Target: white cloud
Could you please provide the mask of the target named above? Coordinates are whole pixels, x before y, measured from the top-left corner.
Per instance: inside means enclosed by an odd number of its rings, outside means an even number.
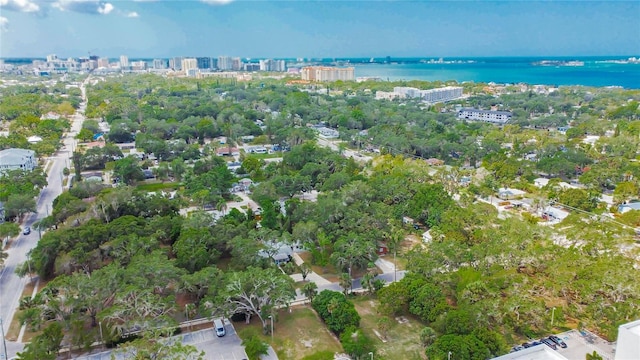
[[[101,14],[106,15],[112,12],[115,7],[111,3],[97,0],[58,0],[52,4],[52,6],[62,11],[70,11],[89,14]]]
[[[7,29],[7,25],[9,22],[9,21],[6,17],[0,16],[0,31],[6,31]]]
[[[0,0],[0,7],[8,10],[20,12],[26,12],[31,13],[40,12],[41,8],[38,4],[33,1],[27,0]]]
[[[133,11],[134,12],[129,12],[125,14],[126,17],[131,18],[138,18],[139,16],[139,14],[137,12]]]
[[[234,1],[235,0],[200,0],[201,2],[212,5],[226,5]]]
[[[114,6],[110,3],[104,3],[98,8],[98,12],[101,14],[109,14],[114,8]]]

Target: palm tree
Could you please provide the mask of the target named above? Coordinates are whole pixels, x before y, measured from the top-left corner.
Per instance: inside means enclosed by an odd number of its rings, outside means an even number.
[[[352,281],[351,276],[347,273],[342,273],[340,276],[340,285],[344,290],[345,297],[348,293],[349,288],[350,289],[352,285]]]
[[[310,283],[305,284],[302,289],[302,293],[308,298],[310,302],[313,301],[314,296],[317,294],[317,290],[318,288],[317,284],[313,282],[308,282]]]
[[[593,353],[589,354],[588,352],[586,355],[586,360],[603,360],[603,357],[600,355],[594,350]]]

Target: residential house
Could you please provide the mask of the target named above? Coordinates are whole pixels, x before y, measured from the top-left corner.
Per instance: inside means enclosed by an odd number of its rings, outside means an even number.
[[[633,203],[622,204],[618,206],[618,212],[622,214],[633,210],[640,210],[640,202],[631,202]]]
[[[37,165],[37,159],[35,153],[35,151],[26,149],[11,148],[0,151],[0,174],[4,174],[8,171],[21,169],[19,170],[32,171]]]
[[[234,147],[228,148],[230,147],[221,147],[216,150],[216,154],[219,156],[236,156],[240,155],[239,149]]]
[[[543,219],[545,219],[551,221],[558,220],[556,221],[561,221],[565,219],[569,214],[567,211],[553,207],[549,206],[547,206],[544,210],[542,214]]]
[[[509,188],[500,188],[498,191],[498,197],[501,199],[506,200],[510,200],[522,197],[527,193],[521,190]]]

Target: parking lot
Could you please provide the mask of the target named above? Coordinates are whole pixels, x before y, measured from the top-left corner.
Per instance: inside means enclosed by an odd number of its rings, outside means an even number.
[[[585,331],[572,330],[558,335],[567,345],[567,348],[563,349],[558,346],[558,352],[566,358],[569,359],[585,359],[586,354],[596,352],[601,355],[604,360],[613,360],[615,356],[615,343],[610,343],[592,333]]]
[[[226,336],[218,338],[215,334],[215,331],[211,328],[178,335],[172,338],[181,338],[184,345],[191,345],[195,347],[200,351],[205,351],[204,359],[209,360],[242,360],[248,358],[246,354],[239,338],[232,324],[225,320],[225,324]],[[112,351],[105,351],[99,353],[86,355],[76,358],[84,360],[111,360]],[[116,360],[125,360],[128,356],[114,351],[113,355]]]

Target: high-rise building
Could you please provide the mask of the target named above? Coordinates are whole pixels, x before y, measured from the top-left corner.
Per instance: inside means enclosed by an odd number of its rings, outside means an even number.
[[[286,65],[284,60],[283,60],[264,59],[266,60],[260,60],[260,71],[282,72],[286,71]]]
[[[232,58],[227,56],[220,56],[218,59],[218,61],[217,68],[221,70],[231,70],[232,68]]]
[[[120,58],[120,67],[123,68],[128,68],[129,66],[129,61],[128,56],[124,55],[121,55]]]
[[[211,63],[211,58],[209,57],[198,57],[196,58],[197,62],[197,68],[200,69],[210,69],[212,68]]]
[[[211,58],[211,69],[218,69],[218,59],[216,58]]]
[[[133,70],[146,70],[147,68],[147,64],[146,62],[141,60],[142,61],[135,61],[131,62],[132,71]]]
[[[176,57],[169,59],[169,68],[174,69],[172,70],[178,71],[182,70],[182,57]]]
[[[154,69],[165,69],[166,67],[166,60],[162,59],[154,59],[152,64]]]
[[[232,59],[232,70],[242,70],[243,64],[242,59],[238,57],[236,57]]]
[[[261,71],[261,69],[260,64],[256,63],[245,63],[243,66],[244,71],[254,72],[255,71]]]
[[[58,58],[56,54],[49,54],[51,55],[47,55],[46,59],[48,59],[45,61],[49,62],[52,62],[57,60]]]
[[[98,67],[102,67],[107,68],[109,67],[109,59],[107,58],[99,58],[98,61]]]
[[[197,64],[197,60],[194,58],[184,58],[186,59],[182,59],[182,63],[181,68],[182,66],[182,71],[188,76],[195,76],[195,72],[196,73],[198,68]]]
[[[355,80],[355,72],[353,67],[341,68],[336,67],[316,66],[303,67],[301,71],[301,76],[302,80],[323,82],[343,80],[341,81],[351,81]]]

